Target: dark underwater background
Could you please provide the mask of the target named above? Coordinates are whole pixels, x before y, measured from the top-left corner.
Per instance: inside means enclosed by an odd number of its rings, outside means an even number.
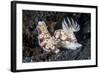
[[[43,62],[56,61],[60,61],[77,60],[87,60],[91,59],[91,14],[87,13],[83,13],[63,12],[46,11],[39,11],[27,10],[23,10],[22,19],[23,24],[22,22],[23,29],[22,27],[23,32],[22,35],[23,41],[22,45],[23,44],[22,54],[23,58],[22,56],[23,63],[36,62]],[[61,24],[64,18],[65,19],[67,18],[65,17],[73,18],[80,26],[80,31],[76,32],[75,34],[78,41],[78,42],[82,44],[82,47],[81,48],[77,48],[76,50],[67,49],[63,48],[59,49],[62,50],[58,53],[57,54],[51,53],[48,54],[42,50],[42,47],[41,49],[38,43],[38,39],[37,38],[38,34],[36,30],[36,26],[38,25],[38,21],[45,21],[48,27],[48,32],[49,30],[50,34],[52,34],[55,32],[50,29],[58,30],[56,29],[60,29],[62,28]]]

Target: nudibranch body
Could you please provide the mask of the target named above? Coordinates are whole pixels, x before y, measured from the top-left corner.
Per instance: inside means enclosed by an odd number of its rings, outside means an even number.
[[[77,42],[77,38],[75,36],[74,32],[78,32],[80,30],[80,26],[76,23],[78,22],[75,22],[72,18],[71,20],[68,18],[67,17],[68,23],[64,20],[66,19],[63,20],[62,25],[62,29],[55,30],[54,35],[51,36],[47,28],[47,26],[45,22],[43,21],[39,21],[37,26],[38,34],[38,40],[40,41],[38,41],[41,48],[45,51],[49,53],[52,52],[52,53],[56,53],[60,52],[59,48],[61,47],[69,49],[73,49],[74,50],[83,46],[81,44]]]

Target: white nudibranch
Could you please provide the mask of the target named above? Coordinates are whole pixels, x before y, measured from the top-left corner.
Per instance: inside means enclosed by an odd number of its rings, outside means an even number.
[[[67,16],[67,21],[66,23],[65,18],[62,22],[62,29],[55,30],[54,34],[55,35],[51,36],[47,28],[47,26],[45,22],[43,21],[39,21],[37,27],[36,27],[38,31],[38,40],[40,41],[38,41],[41,48],[43,48],[43,50],[49,53],[50,52],[56,53],[60,52],[59,47],[70,49],[73,49],[74,50],[78,48],[82,47],[82,44],[81,44],[77,42],[77,38],[75,36],[74,32],[78,32],[80,29],[80,27],[78,23],[71,18],[70,20]]]

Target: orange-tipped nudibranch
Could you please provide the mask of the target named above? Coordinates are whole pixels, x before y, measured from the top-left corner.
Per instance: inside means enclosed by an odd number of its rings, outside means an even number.
[[[79,43],[78,43],[76,38],[74,32],[78,32],[80,29],[79,23],[78,25],[77,22],[76,22],[71,18],[72,19],[67,18],[68,24],[65,20],[65,18],[62,22],[62,29],[55,30],[54,34],[52,37],[50,34],[47,28],[48,28],[45,22],[43,21],[39,21],[37,27],[36,28],[38,31],[38,38],[40,47],[45,51],[49,53],[51,52],[56,53],[60,52],[59,47],[61,47],[69,49],[73,49],[74,50],[80,47],[81,47],[83,46]]]

